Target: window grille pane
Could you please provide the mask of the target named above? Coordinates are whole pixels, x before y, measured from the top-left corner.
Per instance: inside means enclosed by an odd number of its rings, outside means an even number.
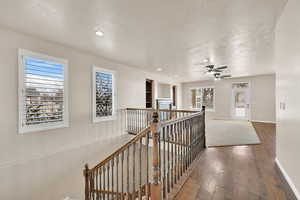
[[[96,117],[103,117],[112,116],[113,114],[113,75],[109,73],[100,72],[96,72]]]
[[[192,88],[191,93],[192,107],[192,108],[196,108],[196,91],[197,90],[193,89]]]
[[[33,58],[29,57],[24,57],[24,108],[25,110],[23,118],[26,125],[35,125],[55,122],[59,122],[63,121],[64,117],[64,65],[56,63]]]
[[[248,88],[248,83],[234,83],[233,85],[232,83],[232,88],[240,88],[240,89],[244,88]]]
[[[207,109],[213,109],[214,107],[214,88],[203,88],[203,106],[206,106]]]
[[[202,106],[206,106],[207,109],[214,109],[214,88],[208,88],[210,87],[206,88],[191,89],[192,104],[192,108],[199,109],[203,108],[202,107]]]

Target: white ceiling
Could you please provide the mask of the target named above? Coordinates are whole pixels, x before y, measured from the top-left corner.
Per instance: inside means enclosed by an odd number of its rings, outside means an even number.
[[[200,72],[196,72],[202,66],[194,65],[209,57],[214,65],[229,65],[229,72],[234,76],[245,76],[270,73],[274,72],[271,61],[273,51],[274,29],[277,19],[287,0],[156,0],[0,0],[0,24],[26,33],[85,50],[122,63],[141,68],[145,70],[155,72],[157,68],[163,68],[162,72],[182,81],[192,81],[207,78]],[[104,37],[99,38],[94,34],[97,27],[105,33]]]

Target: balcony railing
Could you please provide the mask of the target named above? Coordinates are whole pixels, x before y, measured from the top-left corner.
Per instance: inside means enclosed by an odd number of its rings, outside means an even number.
[[[154,110],[127,108],[127,128],[130,133],[137,134],[134,138],[91,169],[86,164],[84,169],[85,183],[85,200],[108,200],[112,199],[121,200],[126,199],[130,200],[137,199],[149,199],[156,200],[167,199],[175,186],[200,153],[205,147],[205,108],[201,112],[181,111],[175,110],[171,111],[165,110]]]
[[[145,109],[131,108],[127,108],[126,111],[126,124],[127,132],[135,135],[144,129],[144,128],[149,127],[152,122],[152,116],[154,112],[158,112],[160,122],[167,121],[173,119],[181,118],[190,115],[194,113],[196,113],[196,111],[184,110],[165,110]]]

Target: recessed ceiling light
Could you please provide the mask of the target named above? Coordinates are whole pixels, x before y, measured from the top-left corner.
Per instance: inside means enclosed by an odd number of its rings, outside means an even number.
[[[98,36],[101,37],[105,36],[104,35],[104,33],[102,31],[98,30],[94,33]]]
[[[160,68],[155,69],[160,72],[160,71],[164,71],[162,70],[164,69]]]
[[[209,62],[209,59],[207,58],[202,61],[205,63]]]

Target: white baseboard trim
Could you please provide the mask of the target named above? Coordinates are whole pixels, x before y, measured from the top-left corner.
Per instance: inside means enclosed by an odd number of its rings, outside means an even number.
[[[295,186],[291,179],[287,173],[284,169],[282,165],[280,163],[278,159],[276,157],[275,162],[283,175],[289,185],[294,193],[297,199],[300,200],[300,194],[296,187]]]
[[[252,122],[256,122],[265,123],[269,123],[276,124],[276,122],[274,121],[270,121],[256,120],[249,120]]]

